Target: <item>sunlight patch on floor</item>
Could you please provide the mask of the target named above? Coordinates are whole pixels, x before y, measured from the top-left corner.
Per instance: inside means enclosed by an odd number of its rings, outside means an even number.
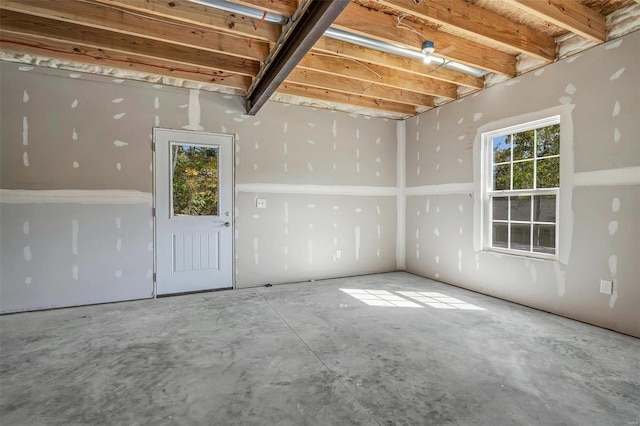
[[[487,310],[480,307],[446,295],[438,292],[427,292],[399,291],[395,294],[385,290],[355,289],[339,289],[342,291],[368,305],[373,306],[398,307],[402,307],[423,308],[422,304],[437,309],[464,310]],[[397,295],[402,295],[403,297]]]

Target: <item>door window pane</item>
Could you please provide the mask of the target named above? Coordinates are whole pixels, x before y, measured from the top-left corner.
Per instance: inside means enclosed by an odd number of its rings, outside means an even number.
[[[556,195],[543,195],[541,196],[534,196],[534,201],[533,222],[556,222]]]
[[[193,216],[218,215],[219,190],[218,185],[219,178],[218,165],[218,147],[181,144],[171,144],[172,196],[172,215]]]
[[[555,231],[555,225],[533,225],[533,251],[538,253],[555,254],[555,244],[556,240]]]
[[[531,247],[530,243],[531,237],[531,224],[511,224],[511,234],[510,238],[511,244],[511,249],[517,250],[530,251]]]

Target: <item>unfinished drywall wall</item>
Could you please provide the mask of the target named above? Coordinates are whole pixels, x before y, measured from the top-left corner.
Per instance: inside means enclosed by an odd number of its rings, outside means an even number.
[[[640,57],[636,54],[640,48],[640,33],[636,32],[611,42],[426,113],[407,121],[407,231],[406,246],[408,271],[541,309],[634,335],[640,337],[640,265],[637,254],[640,250],[640,140]],[[479,160],[477,151],[481,132],[546,114],[563,114],[562,130],[563,162],[561,181],[561,202],[569,202],[561,213],[561,257],[557,262],[483,252],[478,244],[477,199],[479,188]],[[614,280],[614,295],[606,295],[599,292],[600,279]]]
[[[244,115],[243,100],[239,97],[38,67],[0,62],[1,108],[0,227],[2,231],[0,303],[1,312],[152,297],[153,286],[152,156],[151,137],[153,127],[235,134],[236,223],[236,286],[241,287],[395,270],[396,198],[396,122],[269,102],[255,118]],[[267,199],[267,209],[256,209],[256,197]]]

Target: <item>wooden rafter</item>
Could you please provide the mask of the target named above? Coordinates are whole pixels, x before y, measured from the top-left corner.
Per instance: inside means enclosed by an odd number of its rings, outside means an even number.
[[[251,82],[251,77],[237,75],[227,75],[218,70],[202,67],[196,67],[163,60],[154,60],[152,64],[147,58],[127,54],[103,48],[98,49],[73,47],[67,42],[33,36],[9,33],[0,28],[0,49],[10,52],[53,58],[66,61],[78,62],[110,68],[136,71],[148,74],[177,78],[232,88],[239,94],[245,93]]]
[[[262,61],[266,58],[269,48],[267,43],[255,40],[250,44],[247,39],[236,36],[230,36],[220,31],[201,26],[189,25],[182,23],[165,20],[154,20],[139,14],[124,13],[119,10],[103,5],[92,3],[63,0],[59,2],[48,1],[26,2],[15,0],[0,0],[1,9],[9,10],[70,23],[80,23],[85,26],[118,32],[124,34],[156,40],[184,46],[213,51],[244,58]]]
[[[603,43],[606,39],[606,25],[604,16],[584,5],[574,0],[548,0],[544,1],[536,0],[507,0],[508,2],[517,6],[523,10],[545,20],[549,21],[567,30],[597,43]]]
[[[419,106],[434,107],[434,98],[431,96],[405,90],[382,86],[351,78],[336,78],[332,75],[313,70],[295,69],[289,76],[286,81],[333,91],[385,100],[393,102]]]
[[[461,30],[472,38],[481,38],[538,58],[550,62],[555,59],[555,42],[553,38],[521,24],[516,23],[504,17],[462,0],[449,0],[445,2],[429,1],[416,2],[412,0],[375,0],[380,4],[431,22]]]
[[[411,91],[424,94],[452,99],[457,99],[457,85],[426,78],[421,78],[412,74],[395,70],[370,63],[363,63],[325,55],[310,53],[299,64],[299,68],[318,71],[340,77],[355,78],[359,80],[379,85]]]
[[[296,0],[278,0],[274,1],[256,0],[229,0],[229,2],[257,9],[265,12],[278,14],[283,16],[290,17],[294,14],[298,4]]]
[[[398,21],[396,17],[381,12],[368,9],[352,3],[334,23],[333,27],[414,49],[419,50],[424,39],[435,42],[438,56],[486,70],[511,77],[516,75],[515,65],[516,57],[475,42],[416,24],[410,23],[417,33],[397,28]]]
[[[419,76],[443,81],[476,89],[482,89],[484,85],[483,79],[446,68],[439,68],[435,66],[426,65],[421,61],[413,60],[408,58],[387,54],[381,51],[329,38],[330,37],[322,37],[314,46],[313,51],[328,53],[351,59],[375,64],[396,70],[410,73]]]
[[[174,45],[163,42],[131,36],[124,37],[120,34],[104,30],[28,15],[6,10],[0,10],[0,17],[2,24],[2,30],[8,33],[37,36],[41,40],[49,39],[53,41],[70,43],[73,49],[81,48],[100,49],[107,48],[114,52],[133,55],[144,58],[151,63],[157,60],[167,60],[178,64],[215,69],[228,73],[244,75],[251,77],[255,76],[259,68],[259,62],[230,56],[214,52]]]
[[[183,0],[92,0],[114,8],[131,10],[145,14],[149,14],[155,17],[181,21],[188,24],[195,24],[237,35],[265,41],[273,42],[277,40],[281,32],[281,26],[270,22],[263,22],[257,27],[259,20],[224,11],[197,3]]]
[[[370,98],[352,94],[332,91],[330,90],[299,84],[289,82],[285,82],[278,88],[277,93],[303,97],[320,100],[324,102],[332,102],[359,107],[387,111],[402,114],[408,116],[416,115],[416,108],[410,105],[402,104],[379,99]]]

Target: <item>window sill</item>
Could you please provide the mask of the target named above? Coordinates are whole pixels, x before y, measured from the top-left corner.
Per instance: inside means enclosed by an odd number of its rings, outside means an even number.
[[[507,250],[502,250],[494,248],[485,247],[482,251],[484,253],[500,256],[506,256],[520,259],[525,260],[532,260],[552,262],[559,262],[559,255],[548,255],[525,252],[519,252]]]

